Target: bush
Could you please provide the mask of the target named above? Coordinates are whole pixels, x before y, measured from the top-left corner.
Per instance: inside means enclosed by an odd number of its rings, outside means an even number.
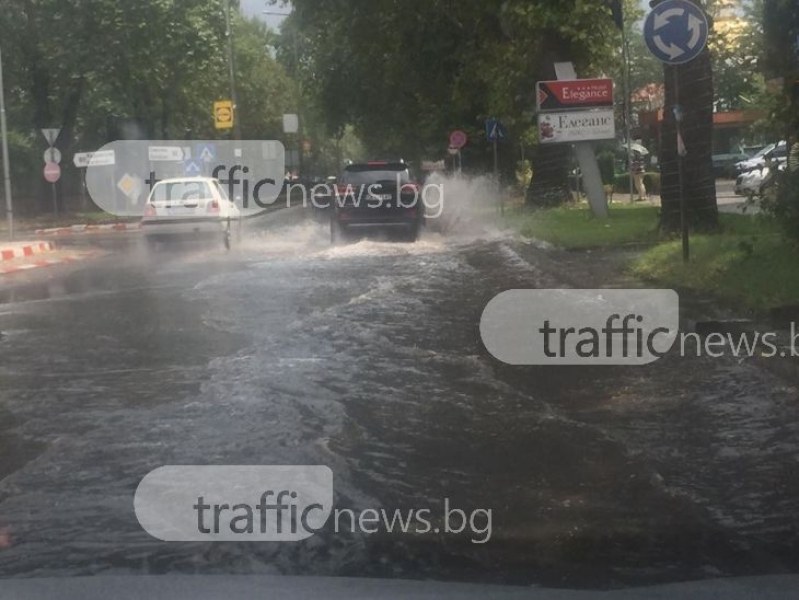
[[[645,185],[649,194],[659,195],[661,192],[661,178],[660,173],[654,172],[646,172],[644,179]],[[622,173],[620,174],[616,174],[614,181],[614,193],[620,194],[629,193],[629,173]]]
[[[799,241],[799,171],[780,173],[776,182],[776,187],[765,192],[760,204],[763,211],[774,216],[789,238]]]
[[[38,181],[42,177],[41,172],[42,165],[41,160],[42,146],[34,134],[27,134],[14,130],[10,130],[8,135],[9,155],[11,166],[11,176],[14,195],[20,197],[33,195]]]

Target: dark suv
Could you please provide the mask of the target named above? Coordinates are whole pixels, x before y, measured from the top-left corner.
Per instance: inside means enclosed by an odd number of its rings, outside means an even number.
[[[407,164],[401,161],[371,161],[366,163],[351,164],[344,168],[336,184],[330,225],[332,243],[338,243],[350,235],[371,230],[388,230],[400,233],[404,241],[415,242],[424,221],[424,209],[419,186],[413,181]]]

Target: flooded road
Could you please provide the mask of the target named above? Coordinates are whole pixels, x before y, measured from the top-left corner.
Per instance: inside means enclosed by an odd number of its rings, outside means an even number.
[[[795,389],[753,365],[732,360],[666,358],[648,367],[544,369],[502,366],[486,354],[478,335],[479,314],[494,295],[511,288],[569,287],[569,277],[556,255],[490,230],[457,237],[428,233],[416,245],[368,241],[330,248],[325,227],[309,221],[250,239],[231,255],[191,247],[145,255],[123,251],[60,278],[0,293],[0,486],[0,527],[11,541],[0,549],[0,576],[46,576],[103,573],[269,573],[423,578],[601,587],[718,576],[795,571],[799,565],[797,529],[799,518],[799,408]],[[136,522],[132,497],[140,480],[152,469],[171,464],[327,465],[334,471],[335,505],[350,508],[441,507],[445,497],[464,509],[479,507],[493,510],[493,533],[487,544],[475,544],[466,536],[338,533],[326,530],[301,543],[164,543],[148,536]]]

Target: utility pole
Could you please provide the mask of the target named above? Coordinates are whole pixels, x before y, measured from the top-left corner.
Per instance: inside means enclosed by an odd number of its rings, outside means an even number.
[[[629,173],[628,183],[629,187],[630,203],[634,203],[634,182],[632,170],[633,154],[632,144],[631,105],[631,88],[629,42],[627,34],[627,28],[622,21],[621,33],[622,31],[623,79],[624,107],[624,114],[625,134],[627,150],[627,166]]]
[[[2,139],[2,160],[4,176],[4,192],[5,198],[9,240],[13,240],[13,207],[11,191],[10,164],[8,149],[6,113],[5,107],[2,62],[2,52],[0,48],[0,136]]]
[[[230,0],[226,0],[225,5],[225,16],[226,30],[229,76],[230,96],[233,106],[233,133],[234,139],[239,140],[241,139],[240,121],[235,79],[235,58],[234,53],[230,11],[231,11],[231,5]]]

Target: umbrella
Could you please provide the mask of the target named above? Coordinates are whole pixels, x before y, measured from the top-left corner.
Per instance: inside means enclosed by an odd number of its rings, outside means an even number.
[[[639,143],[633,142],[631,145],[631,150],[645,156],[651,154],[646,147]],[[627,143],[622,144],[623,148],[627,148]]]

